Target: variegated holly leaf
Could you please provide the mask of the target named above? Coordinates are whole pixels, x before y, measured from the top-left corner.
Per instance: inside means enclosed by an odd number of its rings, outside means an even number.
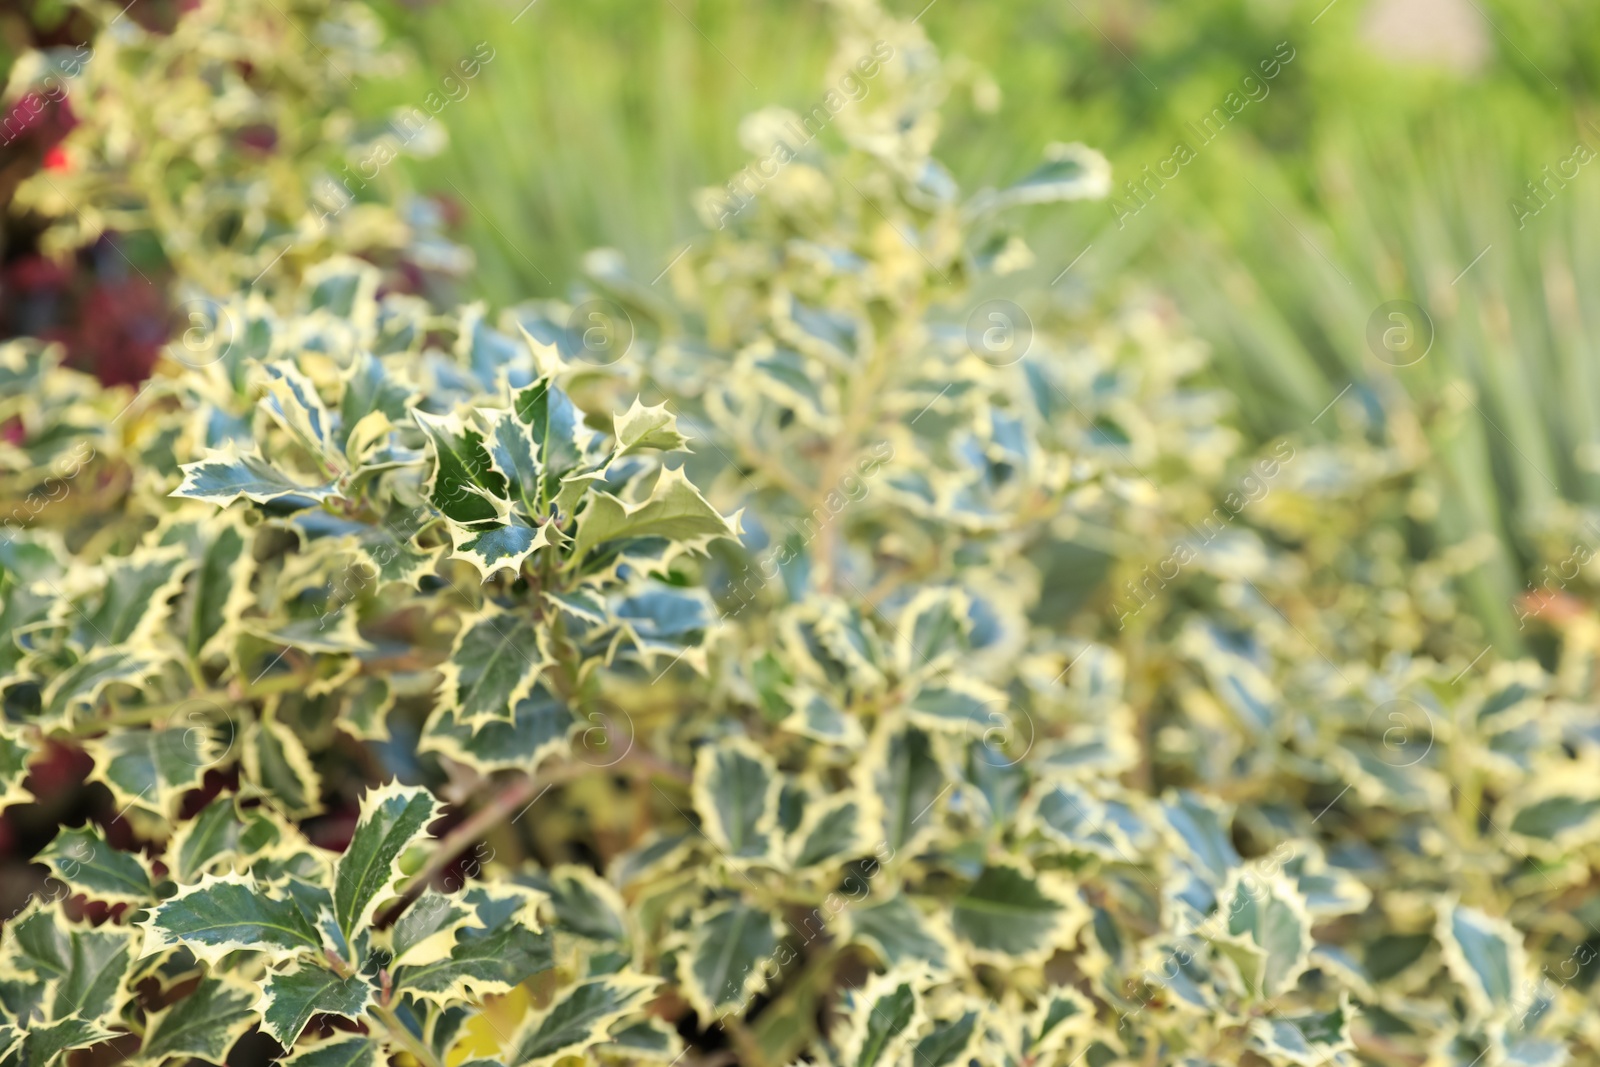
[[[1521,989],[1527,972],[1527,958],[1520,932],[1505,920],[1492,917],[1479,910],[1448,901],[1441,901],[1435,935],[1443,951],[1443,958],[1450,974],[1466,992],[1468,1002],[1480,1019],[1503,1016]]]
[[[683,1042],[675,1030],[661,1020],[653,1017],[638,1022],[624,1023],[612,1027],[606,1042],[595,1047],[594,1052],[605,1059],[636,1062],[669,1064],[675,1062],[683,1052]]]
[[[77,711],[92,709],[111,686],[138,687],[160,668],[166,657],[155,649],[145,648],[136,651],[122,648],[98,648],[50,680],[41,693],[42,719],[46,721],[69,720]]]
[[[947,1021],[937,1021],[930,1025],[927,1032],[914,1046],[912,1061],[922,1067],[953,1067],[970,1062],[980,1046],[983,1035],[981,1011],[977,1008],[971,1008]]]
[[[691,663],[703,674],[705,669],[704,649],[700,648],[705,632],[714,624],[714,606],[700,590],[683,590],[655,583],[636,583],[627,593],[610,599],[607,606],[609,618],[616,623],[617,635],[612,645],[614,657],[636,658],[654,672],[660,659]]]
[[[869,747],[863,769],[868,778],[863,787],[863,796],[880,798],[883,805],[882,838],[894,852],[915,849],[935,832],[938,822],[933,809],[948,791],[948,777],[935,754],[931,737],[920,729],[909,726],[899,729],[881,728]]]
[[[1038,1059],[1066,1051],[1070,1041],[1075,1038],[1088,1039],[1093,1037],[1096,1020],[1094,1007],[1090,1000],[1076,989],[1069,986],[1059,986],[1047,990],[1027,1020],[1027,1051],[1030,1058]]]
[[[390,736],[386,718],[396,702],[396,695],[389,680],[383,677],[367,676],[347,690],[346,698],[338,719],[339,727],[360,740],[387,741]]]
[[[583,423],[583,417],[570,398],[551,378],[546,377],[515,394],[513,408],[518,419],[529,426],[538,450],[539,461],[547,475],[558,479],[581,466],[589,434]]]
[[[788,699],[793,711],[779,723],[781,728],[825,743],[847,746],[860,746],[863,736],[859,722],[821,694],[808,687],[794,688]]]
[[[315,386],[292,362],[278,361],[261,365],[267,390],[260,404],[271,418],[313,456],[322,457],[339,456],[339,451],[335,447],[335,423]]]
[[[982,214],[1016,206],[1104,198],[1111,189],[1111,164],[1098,152],[1082,144],[1053,144],[1043,162],[1014,184],[1000,191],[986,190],[974,196],[966,208],[969,213]]]
[[[488,324],[486,304],[476,302],[463,308],[453,353],[460,364],[469,369],[481,388],[490,389],[505,376],[515,373],[519,377],[526,376],[529,353],[527,348]]]
[[[865,805],[853,793],[810,802],[804,811],[801,821],[790,836],[792,864],[795,868],[804,868],[847,859],[864,850],[869,843],[862,831],[865,824]]]
[[[774,919],[762,911],[741,903],[732,903],[696,920],[691,936],[687,956],[679,960],[679,979],[691,1003],[703,1019],[710,1020],[723,1015],[741,1015],[748,1005],[749,998],[765,988],[767,977],[764,972],[778,947],[779,933]]]
[[[579,725],[568,706],[541,683],[533,687],[529,695],[516,704],[511,721],[492,718],[462,724],[457,712],[436,710],[430,719],[422,741],[422,748],[438,752],[484,773],[507,768],[534,769],[548,755],[568,750],[571,735]]]
[[[254,1008],[261,1016],[261,1028],[285,1047],[291,1047],[314,1014],[334,1015],[357,1021],[374,1000],[374,989],[361,975],[342,976],[316,965],[300,964],[287,971],[270,974],[262,985],[263,993]]]
[[[628,937],[627,906],[618,892],[587,868],[563,864],[544,875],[533,879],[534,886],[547,895],[557,928],[567,933],[602,944],[612,944],[626,941]]]
[[[24,585],[19,577],[9,577],[0,587],[0,632],[6,636],[0,642],[0,677],[9,677],[25,659],[24,646],[21,640],[24,634],[46,623],[47,618],[59,599],[60,593],[42,580]],[[28,549],[43,550],[41,546],[29,545]]]
[[[665,833],[653,830],[635,847],[619,855],[611,864],[610,875],[613,882],[624,889],[635,883],[648,880],[679,869],[684,862],[696,854],[696,843],[701,837],[695,830],[685,832]]]
[[[1116,863],[1130,863],[1144,851],[1134,842],[1148,837],[1137,817],[1126,804],[1108,803],[1074,785],[1059,785],[1034,795],[1022,817],[1023,825],[1037,827],[1045,837],[1071,851],[1097,856],[1106,861]]]
[[[88,1048],[114,1036],[114,1032],[93,1021],[74,1016],[46,1024],[33,1025],[24,1032],[20,1041],[6,1059],[8,1064],[15,1063],[16,1067],[49,1067],[64,1060],[64,1054],[71,1050]]]
[[[465,525],[501,522],[507,517],[506,505],[495,503],[506,499],[507,480],[494,468],[482,433],[454,415],[436,416],[413,410],[413,419],[426,435],[432,460],[431,472],[424,488],[430,504],[453,522]]]
[[[349,845],[336,864],[333,894],[334,916],[344,937],[353,940],[357,932],[368,925],[380,899],[400,877],[399,860],[404,851],[423,836],[437,813],[438,803],[429,791],[393,783],[367,793],[362,800],[360,816]]]
[[[778,801],[781,779],[770,757],[745,739],[739,738],[701,747],[696,759],[692,796],[706,836],[729,857],[738,861],[769,858],[776,842]]]
[[[181,464],[184,480],[172,495],[200,500],[226,507],[243,498],[262,504],[305,508],[339,495],[337,482],[333,480],[308,485],[279,469],[253,449],[242,451],[231,443],[221,449],[209,451],[203,460]]]
[[[816,665],[828,673],[842,672],[853,684],[872,691],[884,684],[887,655],[882,639],[860,608],[831,598],[817,605],[816,617],[805,624],[813,655],[820,654]]]
[[[59,905],[44,906],[37,903],[8,923],[0,956],[6,976],[25,977],[45,994],[41,1007],[49,1019],[64,1019],[76,1015],[90,1021],[114,1023],[124,1003],[131,997],[123,985],[132,970],[138,937],[134,930],[109,924],[99,928],[69,921]]]
[[[166,858],[172,877],[180,884],[192,884],[203,874],[221,869],[234,860],[246,860],[271,848],[289,837],[287,829],[271,817],[264,808],[241,810],[233,796],[223,795],[217,797],[191,819],[180,824],[169,846]]]
[[[1513,832],[1540,842],[1551,842],[1562,848],[1568,848],[1600,838],[1600,797],[1558,796],[1545,797],[1518,810],[1509,823],[1509,829]]]
[[[520,502],[526,515],[542,518],[540,498],[543,469],[540,459],[540,446],[529,423],[520,419],[513,410],[480,409],[478,415],[485,428],[486,444],[492,466],[507,482],[510,496]]]
[[[381,359],[365,351],[356,351],[342,376],[343,385],[338,412],[338,425],[333,438],[351,460],[358,463],[377,441],[369,428],[379,424],[372,416],[379,416],[383,424],[396,427],[404,422],[417,395],[415,387],[394,374]],[[364,439],[368,446],[361,447]]]
[[[311,267],[306,273],[305,283],[300,294],[301,301],[312,311],[339,318],[363,318],[373,315],[375,310],[371,305],[373,295],[380,282],[378,271],[370,264],[349,256],[336,255]],[[324,316],[314,315],[310,322],[320,324]]]
[[[28,743],[22,728],[0,722],[0,810],[14,803],[26,802],[32,798],[24,785],[29,771],[29,763],[41,753],[38,746]]]
[[[216,764],[223,751],[208,727],[125,729],[86,744],[96,766],[91,778],[105,783],[118,805],[124,809],[136,805],[167,818],[175,817],[185,792],[201,785],[206,768]]]
[[[605,472],[598,470],[579,470],[561,477],[546,507],[560,518],[576,514],[580,505],[596,486],[605,482]],[[627,544],[618,550],[618,556],[634,559],[634,565],[648,570],[655,561],[642,558],[651,548],[664,553],[665,548],[646,542],[647,548],[642,548],[637,544]],[[602,576],[619,571],[622,561],[618,559],[608,568],[591,568],[591,576]]]
[[[737,538],[740,532],[737,516],[730,520],[719,513],[680,470],[664,468],[647,498],[634,503],[627,503],[608,493],[598,491],[589,498],[587,507],[579,517],[575,543],[572,549],[572,561],[581,563],[592,549],[607,542],[651,537],[668,539],[691,549],[700,549],[714,538]]]
[[[1224,817],[1215,805],[1210,804],[1191,794],[1183,793],[1169,799],[1161,806],[1167,825],[1180,848],[1208,874],[1215,884],[1220,886],[1240,864],[1241,860],[1227,833]]]
[[[163,536],[162,543],[184,544],[197,561],[190,590],[179,611],[186,648],[191,659],[222,649],[235,632],[242,616],[252,602],[251,577],[254,572],[253,535],[236,513],[225,512],[209,523],[177,524]]]
[[[972,627],[973,604],[969,595],[959,589],[941,588],[925,588],[918,591],[899,614],[894,625],[894,653],[898,668],[907,675],[923,672],[937,673],[935,664],[955,662],[955,658],[969,646]]]
[[[509,521],[484,523],[468,528],[452,526],[450,530],[453,548],[451,558],[468,562],[478,570],[482,579],[487,581],[502,570],[515,576],[532,553],[553,543],[552,534],[553,526],[548,523],[531,524],[518,516],[510,515]]]
[[[115,850],[97,828],[87,826],[81,829],[62,830],[40,855],[40,859],[49,864],[53,873],[75,891],[107,903],[127,903],[137,907],[145,905],[155,898],[155,881],[149,864],[139,853]]]
[[[551,609],[562,613],[575,625],[580,627],[603,626],[608,620],[608,606],[604,598],[592,588],[579,588],[570,591],[552,590],[545,591],[544,596]]]
[[[842,1064],[846,1067],[875,1067],[899,1063],[927,1026],[920,989],[927,979],[919,971],[897,968],[885,975],[875,976],[855,996],[855,1003],[848,1017],[841,1042]]]
[[[309,1044],[301,1043],[297,1045],[294,1054],[283,1062],[298,1067],[378,1067],[382,1060],[382,1049],[372,1038],[359,1035],[336,1035],[326,1040]]]
[[[259,1020],[254,1006],[259,998],[256,989],[250,984],[234,977],[205,977],[190,993],[167,1008],[149,1015],[140,1051],[141,1058],[154,1064],[177,1058],[193,1058],[220,1065],[225,1063],[227,1054],[237,1039]]]
[[[1068,947],[1086,917],[1086,908],[1076,898],[1048,887],[1045,879],[1008,864],[994,864],[986,867],[974,882],[952,903],[951,922],[955,935],[972,947],[978,959],[1003,960],[1042,960],[1057,950]]]
[[[301,739],[269,712],[247,726],[241,741],[242,759],[247,794],[260,796],[285,816],[295,819],[308,817],[322,812],[321,780]]]
[[[436,963],[448,957],[456,943],[456,931],[476,918],[463,901],[447,897],[431,890],[425,890],[401,916],[387,932],[392,966]]]
[[[274,622],[250,621],[243,628],[249,635],[261,638],[271,646],[255,669],[258,675],[270,674],[283,662],[282,655],[288,649],[296,649],[307,653],[336,655],[370,650],[371,646],[360,634],[358,612],[347,609],[344,601],[335,597],[324,612],[313,615],[304,615]]]
[[[323,941],[311,919],[291,900],[277,897],[251,876],[230,873],[203,876],[199,883],[181,888],[177,894],[152,908],[142,926],[145,933],[143,956],[170,946],[183,946],[200,959],[215,963],[229,952],[244,949],[260,952],[275,961],[290,959],[306,951],[321,953]]]
[[[1348,994],[1341,993],[1339,1006],[1330,1011],[1291,1015],[1276,1014],[1253,1020],[1250,1025],[1250,1032],[1259,1053],[1273,1063],[1301,1067],[1319,1067],[1333,1061],[1337,1054],[1355,1049],[1349,1027],[1355,1013],[1350,1003]]]
[[[1306,851],[1284,864],[1284,872],[1295,881],[1296,888],[1314,919],[1320,920],[1364,912],[1372,900],[1370,891],[1349,871],[1329,865],[1319,852]]]
[[[1002,747],[1007,733],[1014,728],[1013,722],[996,713],[998,724],[984,731],[980,737],[966,741],[961,768],[964,780],[974,788],[963,791],[963,798],[972,802],[975,818],[994,829],[1014,825],[1029,783],[1028,769],[1021,763],[1021,754],[1025,754],[1031,741],[1024,742],[1017,757],[1007,755]]]
[[[1243,728],[1257,734],[1271,730],[1284,713],[1284,698],[1262,665],[1260,651],[1247,644],[1242,647],[1236,638],[1224,633],[1216,625],[1192,619],[1180,638],[1181,647],[1208,676],[1212,689],[1229,708]]]
[[[311,547],[322,542],[341,542],[350,556],[340,560],[341,571],[335,585],[335,610],[342,614],[345,604],[371,588],[376,591],[396,582],[413,588],[418,580],[434,571],[440,549],[433,546],[419,546],[417,539],[431,520],[431,510],[424,505],[413,507],[391,507],[374,524],[344,518],[326,511],[302,511],[286,520],[304,543]]]
[[[1218,897],[1218,907],[1226,920],[1226,927],[1213,942],[1220,953],[1232,963],[1242,982],[1242,992],[1255,999],[1272,999],[1292,988],[1309,964],[1309,953],[1312,946],[1311,921],[1304,902],[1293,884],[1280,874],[1265,875],[1245,869],[1234,874]]]
[[[1579,760],[1561,761],[1530,778],[1501,804],[1495,820],[1523,841],[1534,854],[1553,858],[1600,840],[1600,760],[1591,753]]]
[[[447,1004],[461,999],[508,992],[516,985],[553,966],[551,937],[538,929],[533,910],[541,898],[521,887],[468,890],[463,896],[476,920],[455,929],[455,942],[447,957],[432,962],[398,967],[394,976],[395,987],[433,1003]]]
[[[1006,706],[1005,695],[974,680],[951,679],[946,683],[925,688],[915,694],[907,705],[906,714],[910,721],[927,730],[962,733],[980,738],[988,731],[1005,728],[1006,722],[1002,713]]]
[[[442,667],[441,708],[454,713],[456,722],[465,725],[487,720],[514,721],[516,707],[532,691],[542,672],[551,662],[539,639],[538,629],[529,615],[489,606],[480,614],[464,618],[449,659]]]
[[[544,1067],[563,1057],[578,1054],[607,1040],[609,1028],[619,1020],[642,1007],[649,993],[658,984],[656,979],[640,975],[609,975],[588,980],[559,993],[545,1010],[532,1013],[512,1037],[506,1067]]]
[[[1518,1034],[1505,1037],[1503,1044],[1504,1063],[1509,1067],[1562,1067],[1570,1061],[1570,1051],[1567,1042],[1559,1038]]]
[[[839,425],[833,410],[837,405],[838,390],[828,377],[796,351],[759,342],[744,352],[739,367],[740,376],[746,376],[752,388],[823,432],[835,432]]]
[[[108,562],[101,570],[102,580],[89,595],[74,598],[57,608],[62,621],[69,625],[69,638],[82,648],[146,643],[165,627],[172,599],[177,595],[194,563],[179,545],[160,548],[141,548],[129,556]]]
[[[924,914],[907,895],[900,893],[876,904],[851,907],[844,912],[851,940],[870,947],[888,967],[893,967],[919,962],[938,972],[949,971],[956,957],[956,946],[940,915]]]
[[[648,408],[636,397],[628,411],[614,417],[614,433],[617,443],[617,455],[622,456],[642,450],[656,450],[668,452],[683,450],[689,441],[678,429],[676,418],[665,403]]]

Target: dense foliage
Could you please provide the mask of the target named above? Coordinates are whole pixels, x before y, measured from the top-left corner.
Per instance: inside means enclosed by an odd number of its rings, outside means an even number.
[[[396,159],[436,152],[446,135],[424,102],[372,121],[359,118],[350,105],[359,82],[404,73],[407,58],[366,5],[345,0],[212,0],[159,6],[89,1],[31,6],[37,45],[4,64],[6,109],[0,125],[0,195],[8,209],[7,285],[18,297],[0,315],[0,329],[62,341],[72,362],[110,382],[142,380],[175,322],[186,328],[213,316],[216,295],[297,285],[304,269],[338,253],[355,253],[386,268],[388,284],[413,291],[437,287],[472,264],[469,254],[440,237],[444,217],[434,202],[408,196]],[[4,24],[14,36],[26,20],[14,15]],[[492,49],[467,58],[473,71]]]
[[[181,279],[220,292],[260,283],[269,270],[293,280],[301,267],[339,251],[391,257],[416,239],[394,201],[400,186],[388,166],[401,152],[423,153],[440,143],[438,128],[420,136],[398,136],[391,123],[361,123],[347,106],[357,80],[403,70],[403,55],[384,43],[382,28],[367,7],[344,0],[316,0],[284,6],[270,0],[210,1],[187,6],[169,27],[149,28],[121,15],[122,5],[91,6],[101,26],[92,46],[36,52],[12,72],[13,94],[56,79],[72,107],[74,125],[61,147],[62,165],[30,177],[17,191],[17,206],[51,220],[41,246],[49,254],[88,245],[105,232],[152,235]]]
[[[106,389],[27,341],[3,350],[0,469],[9,518],[0,556],[3,798],[24,805],[50,752],[81,748],[112,803],[91,823],[63,827],[38,858],[52,872],[0,941],[0,1054],[8,1066],[47,1067],[100,1045],[145,1062],[224,1061],[253,1027],[307,1067],[376,1063],[394,1054],[429,1067],[583,1061],[887,1064],[1555,1064],[1596,1055],[1591,992],[1600,918],[1591,866],[1600,831],[1593,669],[1600,631],[1577,619],[1560,635],[1559,670],[1482,658],[1479,629],[1456,613],[1453,581],[1474,559],[1442,551],[1401,567],[1407,517],[1433,493],[1418,427],[1341,408],[1333,445],[1289,437],[1246,451],[1225,398],[1202,382],[1206,355],[1157,300],[1135,293],[1103,319],[991,299],[970,316],[956,310],[1033,259],[1009,209],[1106,195],[1105,162],[1081,145],[1056,145],[1016,184],[965,198],[932,153],[949,78],[920,29],[863,1],[840,5],[840,46],[814,113],[759,112],[741,130],[760,179],[702,200],[709,231],[653,283],[634,279],[617,253],[596,252],[573,299],[444,312],[382,287],[372,264],[337,256],[307,268],[298,288],[228,297],[172,344],[142,389]],[[824,120],[847,148],[808,136]]]

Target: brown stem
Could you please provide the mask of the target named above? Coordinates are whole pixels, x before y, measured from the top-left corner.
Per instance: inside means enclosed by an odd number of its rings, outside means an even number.
[[[1404,1064],[1410,1067],[1420,1067],[1426,1060],[1425,1056],[1404,1052],[1392,1042],[1379,1036],[1357,1032],[1352,1034],[1352,1039],[1359,1052],[1381,1062],[1391,1064]]]
[[[518,778],[507,784],[483,806],[441,838],[422,866],[402,887],[400,900],[375,922],[380,927],[390,925],[457,856],[482,838],[502,820],[532,801],[540,791],[554,784],[550,775]]]
[[[613,723],[605,722],[605,729],[609,745],[624,747],[624,755],[618,759],[618,770],[643,777],[652,775],[671,779],[686,785],[691,783],[693,777],[690,772],[647,751],[632,747],[633,737],[621,737]]]
[[[558,765],[536,775],[518,778],[508,783],[483,806],[441,838],[418,871],[407,880],[401,890],[399,899],[375,924],[381,927],[391,924],[451,862],[471,846],[485,837],[503,820],[513,817],[554,785],[595,772],[597,768],[580,762]],[[641,776],[660,775],[686,782],[692,779],[687,771],[640,751],[630,751],[612,770]]]
[[[850,382],[840,429],[830,441],[826,455],[819,466],[818,483],[807,496],[800,497],[809,502],[808,515],[825,508],[827,499],[847,472],[850,463],[858,457],[863,447],[862,436],[879,418],[879,403],[895,363],[887,349],[900,347],[896,339],[891,337],[876,345],[865,367]],[[834,592],[839,550],[839,532],[833,522],[827,522],[819,532],[820,541],[815,554],[818,570],[816,581],[819,592],[830,594]]]

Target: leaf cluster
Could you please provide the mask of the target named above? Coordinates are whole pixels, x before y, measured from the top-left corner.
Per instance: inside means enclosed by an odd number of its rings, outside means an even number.
[[[745,131],[757,156],[784,161],[750,209],[673,264],[667,296],[600,252],[575,300],[443,313],[379,288],[371,267],[336,257],[279,306],[252,294],[227,303],[228,343],[199,367],[175,358],[132,400],[53,366],[49,351],[18,343],[0,355],[17,441],[0,445],[0,472],[18,511],[0,556],[6,624],[0,778],[15,802],[46,740],[82,745],[140,845],[118,850],[98,827],[64,828],[42,857],[72,893],[115,910],[102,924],[41,902],[8,924],[0,954],[0,1049],[31,1066],[131,1033],[143,1058],[223,1061],[235,1036],[256,1025],[298,1060],[543,1065],[568,1057],[654,1063],[731,1054],[749,1065],[1191,1064],[1557,1064],[1596,1045],[1584,1018],[1599,920],[1590,886],[1600,827],[1591,679],[1598,630],[1574,625],[1553,671],[1531,662],[1476,666],[1477,634],[1452,611],[1451,577],[1472,566],[1468,553],[1440,550],[1405,568],[1395,532],[1428,489],[1407,425],[1246,451],[1194,345],[1159,303],[1137,296],[1093,315],[1027,292],[1027,344],[993,347],[969,321],[1026,250],[1013,209],[1103,193],[1103,170],[1088,149],[1061,147],[1013,187],[964,197],[930,154],[947,77],[919,29],[864,2],[841,3],[840,71],[887,50],[874,93],[834,117],[843,152],[799,140],[771,113]],[[571,313],[595,300],[632,326],[628,360],[596,361]],[[313,837],[328,810],[354,813],[348,846],[324,849]]]

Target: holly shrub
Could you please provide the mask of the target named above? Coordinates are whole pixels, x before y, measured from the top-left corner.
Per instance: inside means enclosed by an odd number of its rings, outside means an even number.
[[[205,0],[189,5],[167,28],[148,28],[125,14],[125,4],[93,2],[81,5],[100,29],[90,45],[33,52],[12,70],[10,95],[68,101],[74,121],[55,166],[29,177],[17,190],[17,205],[49,221],[40,247],[55,254],[91,244],[104,233],[151,235],[180,278],[213,292],[260,283],[263,276],[297,278],[300,267],[341,251],[377,257],[404,249],[416,238],[403,213],[392,203],[401,188],[388,165],[400,151],[425,152],[441,135],[436,125],[426,136],[397,137],[391,124],[362,124],[348,106],[357,78],[378,76],[404,66],[404,54],[385,47],[381,23],[364,5],[346,0],[311,0],[284,5],[274,0]]]
[[[214,320],[218,293],[294,288],[306,269],[338,253],[357,254],[386,269],[386,284],[414,291],[443,289],[472,265],[471,254],[441,237],[447,214],[434,200],[408,195],[400,157],[431,154],[445,140],[444,126],[421,106],[401,108],[383,120],[361,120],[352,106],[358,79],[382,78],[409,67],[409,55],[384,37],[382,23],[365,5],[347,0],[195,0],[161,5],[77,0],[38,6],[37,20],[57,24],[44,44],[6,65],[5,111],[0,123],[0,194],[10,205],[5,283],[17,298],[0,310],[0,330],[61,341],[73,366],[96,371],[104,382],[144,379],[175,322],[180,332]],[[487,43],[460,68],[475,73],[494,53]]]
[[[223,298],[139,390],[103,388],[27,341],[3,350],[4,627],[0,784],[8,804],[27,805],[52,753],[77,750],[109,801],[84,825],[63,824],[37,858],[52,876],[6,925],[0,949],[0,1045],[6,1065],[49,1067],[69,1056],[243,1064],[280,1052],[299,1065],[538,1065],[585,1062],[942,1067],[1143,1064],[1556,1064],[1600,1047],[1592,1010],[1600,767],[1591,697],[1600,629],[1573,621],[1548,668],[1485,657],[1475,625],[1453,611],[1451,579],[1472,557],[1403,542],[1429,491],[1413,426],[1376,419],[1359,393],[1301,437],[1248,446],[1170,308],[1132,289],[1105,308],[1007,285],[1030,252],[1015,209],[1104,195],[1107,169],[1090,149],[1060,144],[1012,187],[965,196],[931,154],[948,75],[918,28],[859,0],[839,4],[840,52],[812,112],[761,111],[741,129],[753,165],[702,201],[709,229],[651,283],[602,249],[571,300],[444,312],[381,287],[372,264],[338,256],[308,268],[297,291]]]

